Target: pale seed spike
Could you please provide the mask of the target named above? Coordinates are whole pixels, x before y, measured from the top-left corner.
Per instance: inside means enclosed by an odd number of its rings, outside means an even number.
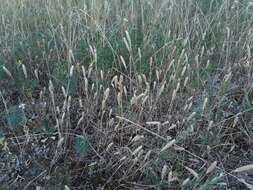
[[[83,111],[81,117],[78,121],[77,126],[79,126],[84,119],[85,115]]]
[[[174,138],[173,140],[169,142],[162,148],[160,152],[162,152],[173,146],[173,143],[174,145],[176,141]]]
[[[146,122],[147,125],[161,125],[161,122],[157,121],[149,121],[151,122]]]
[[[93,68],[93,64],[91,64],[88,69],[88,78],[92,77],[91,76],[91,75]]]
[[[37,80],[39,80],[38,69],[35,69],[34,72],[34,74]]]
[[[119,92],[117,96],[117,101],[119,106],[123,105],[122,104],[122,93]]]
[[[79,99],[79,104],[80,108],[83,108],[83,104],[81,96]]]
[[[125,159],[128,157],[124,156],[119,160],[121,162],[125,160]]]
[[[107,146],[106,151],[107,153],[113,145],[115,143],[112,142]]]
[[[161,180],[164,180],[166,174],[168,169],[168,166],[165,164],[162,169],[161,176]]]
[[[172,182],[173,174],[171,170],[168,174],[168,182]]]
[[[184,66],[184,67],[181,73],[181,77],[183,77],[187,68],[187,66]]]
[[[113,110],[111,109],[110,108],[109,114],[109,118],[113,117],[112,116],[112,114]]]
[[[208,131],[212,128],[214,121],[210,120],[212,121],[209,121],[208,128],[207,127]]]
[[[167,73],[169,71],[172,66],[175,62],[175,59],[173,59],[170,63],[166,71]]]
[[[138,154],[136,158],[137,158],[138,161],[139,159],[142,155],[143,155],[144,151],[145,150],[141,149]]]
[[[106,102],[104,99],[102,102],[102,108],[100,109],[105,110]]]
[[[73,75],[74,69],[74,65],[72,65],[70,69],[70,71],[69,76],[72,77]]]
[[[148,84],[146,76],[143,74],[141,75],[143,79],[145,84]]]
[[[138,82],[141,88],[142,83],[142,79],[141,75],[137,75],[139,76],[136,78],[138,78]]]
[[[208,168],[206,172],[206,174],[208,174],[212,172],[216,167],[217,165],[217,161],[214,161]]]
[[[128,96],[127,89],[124,85],[123,90],[125,97],[127,97]]]
[[[62,88],[61,86],[62,92],[65,98],[67,97],[67,94],[65,89],[63,85]]]
[[[97,50],[98,49],[94,48],[94,60],[96,64],[97,62]]]
[[[53,84],[51,80],[49,80],[49,89],[50,93],[54,94],[53,93],[54,89]]]
[[[81,66],[83,77],[86,78],[86,71],[84,66]]]
[[[225,74],[224,81],[226,82],[231,79],[232,74],[231,70],[226,76]]]
[[[185,88],[188,82],[189,78],[189,77],[187,76],[184,81],[184,86]]]
[[[126,63],[123,57],[121,55],[120,57],[121,61],[125,69],[127,69]]]
[[[131,49],[131,38],[129,32],[126,30],[125,32],[128,43]]]
[[[142,49],[138,48],[138,55],[141,62],[142,55],[141,54],[141,50]]]
[[[185,165],[186,170],[188,170],[195,178],[199,178],[198,174],[196,173],[198,172],[196,172],[192,169],[186,166]]]
[[[107,100],[109,96],[110,90],[111,89],[107,88],[104,93],[104,100],[106,101]]]
[[[24,75],[26,79],[28,78],[27,69],[26,71],[26,67],[23,63],[22,66],[22,68]]]
[[[64,137],[62,137],[58,140],[57,147],[58,148],[60,148],[64,141]]]
[[[111,87],[112,85],[115,89],[117,87],[118,81],[118,76],[116,75],[112,78],[111,83]]]
[[[174,101],[176,96],[176,90],[173,90],[173,92],[171,100],[171,104],[173,104]]]
[[[205,69],[209,69],[208,68],[210,65],[210,60],[208,59],[206,64]]]
[[[95,100],[97,97],[97,92],[95,92],[94,95],[93,99]]]
[[[207,96],[204,100],[203,105],[202,111],[203,110],[204,111],[206,107],[208,100]]]
[[[131,99],[130,104],[132,105],[136,105],[137,103],[137,97],[134,95]]]
[[[251,57],[251,49],[248,43],[247,46],[247,59],[250,59]],[[252,1],[252,3],[253,3],[253,2]]]
[[[101,81],[102,80],[104,80],[104,73],[102,69],[100,72]]]
[[[144,136],[142,135],[136,135],[131,141],[131,143],[136,142],[144,138]]]
[[[92,55],[94,56],[95,52],[94,54],[94,48],[90,45],[89,44],[89,49]]]
[[[187,109],[190,110],[193,104],[192,100],[189,104]]]
[[[185,186],[190,180],[190,178],[186,178],[182,183],[182,186]]]
[[[252,170],[253,170],[253,164],[248,164],[250,165],[246,165],[238,168],[234,170],[233,169],[233,173],[238,173],[247,171]]]
[[[136,101],[138,102],[141,98],[145,96],[145,95],[146,94],[142,93],[136,97]]]
[[[2,66],[3,69],[6,74],[12,79],[14,79],[10,71],[4,66]]]
[[[203,57],[205,49],[204,45],[203,47],[202,45],[201,52],[201,57]]]
[[[158,92],[157,97],[158,99],[160,97],[163,92],[165,87],[166,81],[164,81],[161,87]]]
[[[88,80],[85,76],[84,83],[85,81],[85,92],[87,96],[88,94]]]
[[[176,91],[177,93],[180,87],[180,82],[177,83]]]
[[[155,90],[157,85],[157,82],[155,80],[153,83],[153,90]]]
[[[144,159],[144,161],[147,161],[148,160],[150,156],[152,151],[150,149],[145,156]]]
[[[95,84],[93,83],[92,83],[91,90],[92,92],[95,88]]]
[[[156,72],[156,76],[158,82],[160,78],[160,73],[157,69]]]
[[[148,95],[144,97],[142,101],[142,105],[144,105],[148,99],[150,97]]]
[[[193,112],[187,119],[187,121],[189,121],[193,119],[196,114],[196,112]]]
[[[114,118],[111,118],[109,121],[108,126],[111,127],[113,126],[114,122]]]
[[[124,37],[123,36],[123,40],[128,51],[130,52],[130,47],[126,38]]]
[[[133,156],[137,154],[140,150],[142,150],[143,145],[142,147],[142,145],[140,146],[134,150],[132,154]]]
[[[148,95],[150,91],[150,87],[149,83],[146,83],[146,88],[144,94],[147,95]]]
[[[239,120],[239,117],[237,115],[234,119],[232,127],[235,128]]]

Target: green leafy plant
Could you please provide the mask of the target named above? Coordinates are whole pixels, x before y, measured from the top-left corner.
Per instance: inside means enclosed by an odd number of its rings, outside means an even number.
[[[89,145],[87,137],[83,136],[77,136],[75,139],[74,149],[76,154],[79,158],[85,158],[83,157],[87,156],[89,149]]]
[[[27,120],[26,116],[23,109],[17,106],[13,106],[15,107],[12,107],[8,109],[8,113],[6,115],[7,122],[9,126],[15,129],[16,128],[22,127],[26,124]]]

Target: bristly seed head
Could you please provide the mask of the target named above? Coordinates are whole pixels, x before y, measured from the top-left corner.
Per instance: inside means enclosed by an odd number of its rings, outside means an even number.
[[[27,80],[28,76],[26,66],[23,64],[22,65],[22,69],[25,77]]]
[[[74,65],[72,65],[70,69],[70,73],[69,76],[72,77],[73,75],[74,69]]]
[[[12,79],[14,79],[10,71],[4,66],[2,66],[3,69],[6,74]]]

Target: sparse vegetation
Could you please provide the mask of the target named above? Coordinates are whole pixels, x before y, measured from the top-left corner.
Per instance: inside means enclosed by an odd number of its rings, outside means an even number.
[[[253,189],[253,66],[252,62],[253,32],[253,2],[249,0],[95,0],[0,0],[0,139],[0,189],[7,189],[188,189],[206,190],[211,189]]]

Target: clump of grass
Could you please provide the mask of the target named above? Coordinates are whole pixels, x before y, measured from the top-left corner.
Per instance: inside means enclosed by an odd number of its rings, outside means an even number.
[[[59,188],[72,189],[76,188],[113,189],[218,189],[251,187],[252,181],[248,173],[252,168],[252,129],[253,95],[252,38],[252,2],[248,0],[242,1],[221,1],[217,0],[205,1],[194,0],[170,1],[165,0],[151,1],[86,0],[82,1],[62,0],[46,2],[30,0],[22,1],[1,1],[0,38],[0,127],[0,162],[3,167],[0,172],[1,188],[13,189],[22,187],[26,189],[41,188]]]

